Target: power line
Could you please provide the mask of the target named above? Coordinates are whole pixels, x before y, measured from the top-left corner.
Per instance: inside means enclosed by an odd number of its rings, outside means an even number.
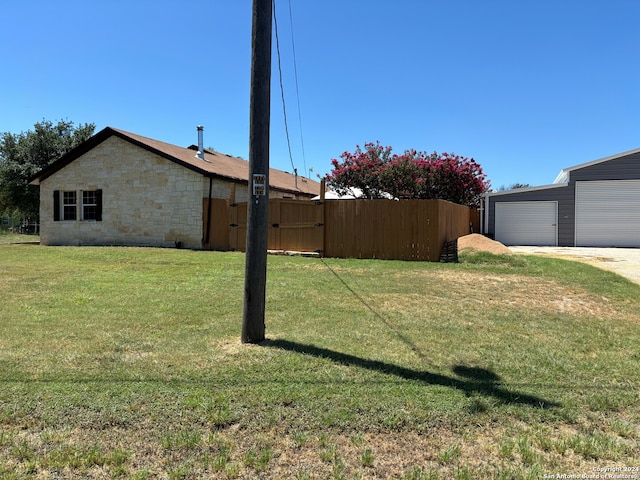
[[[291,0],[289,0],[289,14],[291,29],[291,38],[293,57],[294,72],[296,89],[297,103],[298,111],[298,115],[300,130],[300,136],[302,151],[304,171],[305,173],[307,172],[305,150],[304,145],[302,125],[301,117],[300,98],[298,82],[297,67],[295,47],[292,15]]]
[[[296,170],[294,165],[289,134],[288,127],[285,99],[283,83],[283,78],[281,64],[281,58],[279,41],[277,20],[276,15],[275,0],[272,0],[273,6],[273,17],[275,30],[276,44],[277,57],[278,61],[279,79],[281,94],[283,110],[285,130],[287,140],[289,156],[294,174]]]

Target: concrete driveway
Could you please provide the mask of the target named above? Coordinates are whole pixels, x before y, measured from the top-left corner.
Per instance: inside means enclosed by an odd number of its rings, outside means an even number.
[[[512,246],[508,248],[515,253],[526,254],[539,254],[558,257],[559,256],[585,262],[598,267],[612,271],[633,281],[640,284],[640,248],[610,248],[588,247],[546,247],[524,246]]]

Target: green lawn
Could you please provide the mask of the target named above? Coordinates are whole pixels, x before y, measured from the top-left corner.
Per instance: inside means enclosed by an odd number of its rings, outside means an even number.
[[[39,235],[23,234],[18,233],[14,233],[6,229],[0,228],[0,244],[21,243],[38,243],[40,239],[39,240]]]
[[[389,478],[412,479],[541,478],[545,475],[595,473],[594,468],[640,466],[640,305],[640,287],[618,276],[581,263],[539,257],[464,255],[460,264],[279,257],[269,257],[267,295],[267,341],[258,346],[240,344],[244,279],[244,255],[237,253],[199,252],[175,249],[42,247],[34,245],[0,245],[0,478],[273,478],[316,479]]]

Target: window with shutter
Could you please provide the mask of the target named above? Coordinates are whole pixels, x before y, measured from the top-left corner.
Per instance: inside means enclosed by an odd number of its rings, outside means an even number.
[[[82,191],[82,221],[102,221],[102,190],[90,190],[88,191]]]
[[[66,221],[73,220],[77,220],[77,195],[75,191],[62,191],[62,212],[61,219]]]
[[[92,220],[96,220],[97,195],[95,190],[90,191],[82,191],[82,221]]]

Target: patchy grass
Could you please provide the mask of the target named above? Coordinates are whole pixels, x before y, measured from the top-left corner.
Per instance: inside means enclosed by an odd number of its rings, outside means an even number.
[[[9,230],[4,228],[0,228],[0,244],[25,243],[38,243],[40,239],[39,235],[27,234],[14,233]]]
[[[615,275],[578,262],[537,257],[464,255],[460,264],[270,257],[267,290],[267,341],[261,346],[240,344],[244,264],[244,255],[167,249],[42,247],[30,245],[0,245],[0,289],[4,294],[0,327],[0,478],[396,478],[411,479],[488,478],[523,479],[559,474],[593,473],[593,467],[638,466],[640,431],[639,387],[640,287]]]

